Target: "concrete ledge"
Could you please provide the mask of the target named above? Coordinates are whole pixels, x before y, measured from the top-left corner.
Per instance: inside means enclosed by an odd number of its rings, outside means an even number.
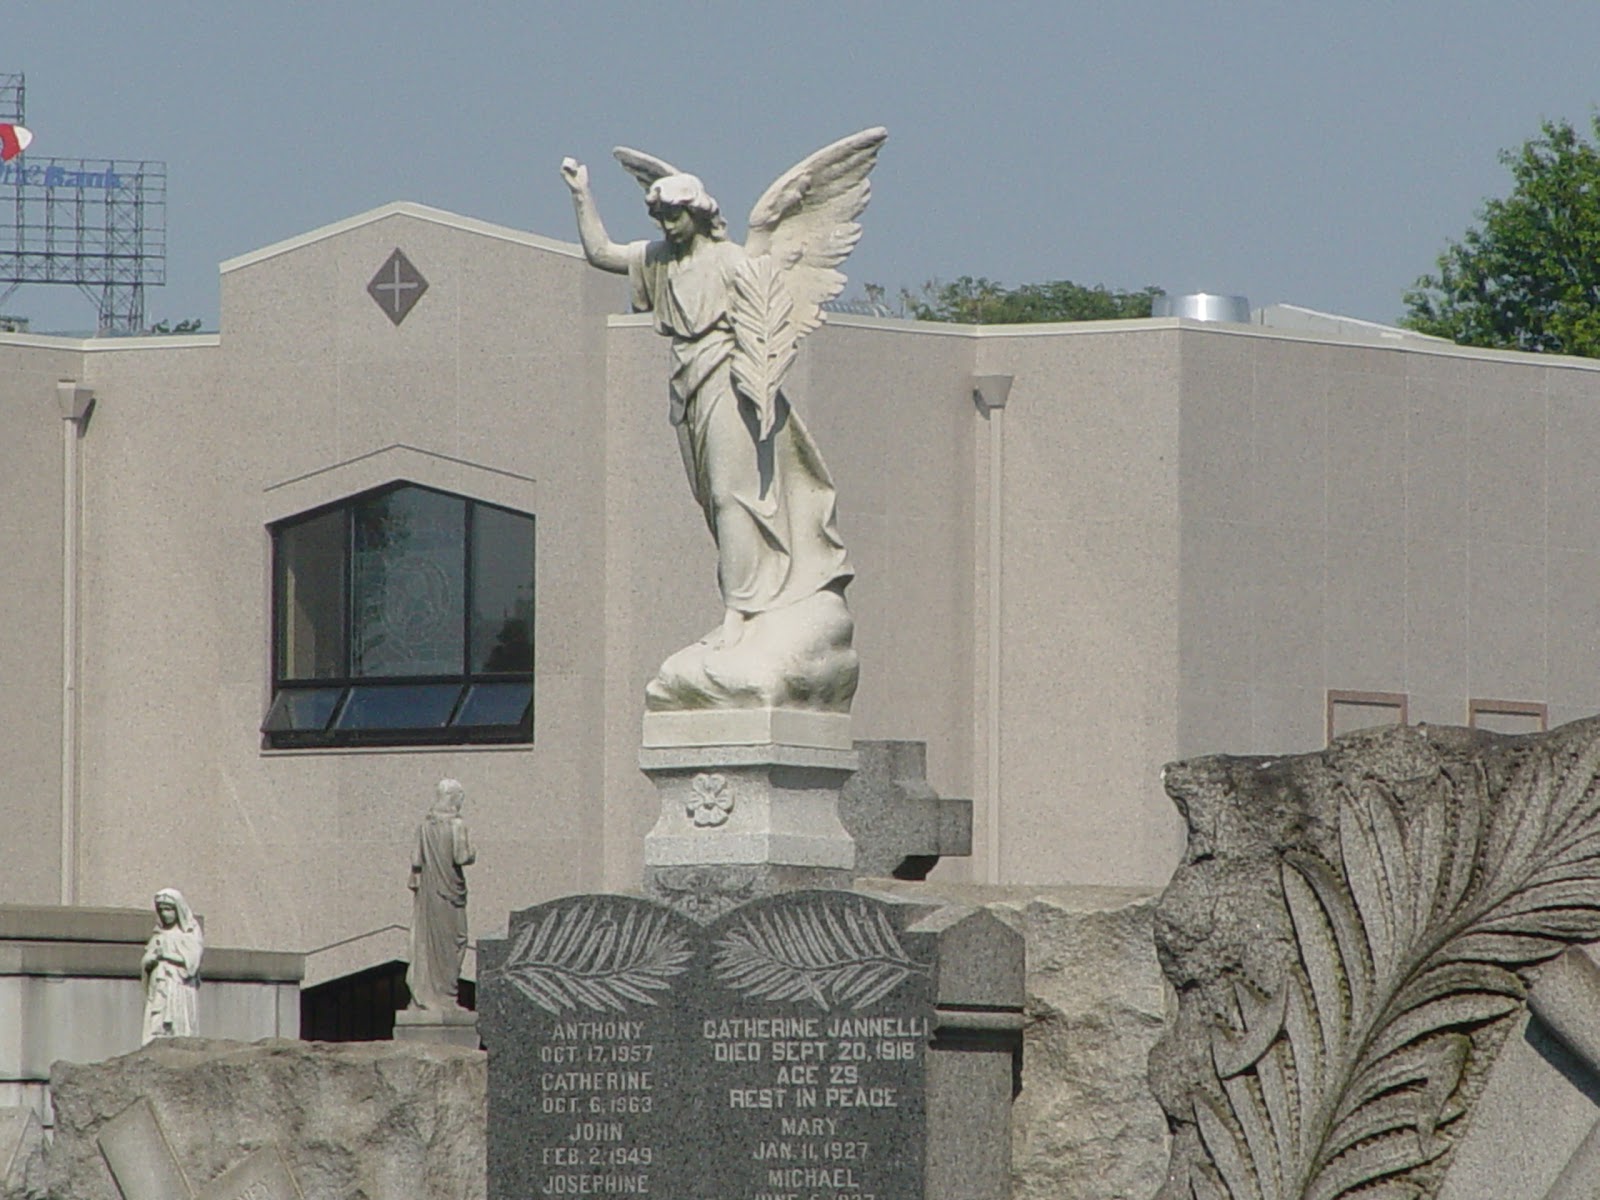
[[[144,942],[142,937],[137,944],[93,942],[28,941],[0,942],[0,976],[66,976],[139,978]],[[202,977],[212,981],[233,981],[299,983],[304,975],[304,956],[295,953],[206,948]]]
[[[0,976],[66,976],[139,978],[143,949],[155,925],[154,912],[145,909],[79,906],[0,905]],[[289,952],[261,951],[207,946],[203,974],[208,980],[283,983],[299,983],[305,975],[305,955]]]
[[[111,907],[10,905],[0,905],[0,940],[104,942],[137,943],[142,946],[155,926],[154,910]]]
[[[676,747],[640,748],[639,768],[647,773],[677,771],[685,772],[740,767],[795,767],[854,772],[859,764],[859,757],[853,749],[836,749],[765,743],[742,745],[692,745]]]

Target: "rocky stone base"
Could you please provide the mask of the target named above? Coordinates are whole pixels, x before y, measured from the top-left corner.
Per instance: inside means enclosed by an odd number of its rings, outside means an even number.
[[[1166,1120],[1147,1083],[1147,1056],[1160,1034],[1171,1001],[1156,958],[1152,927],[1158,891],[1132,888],[995,886],[860,880],[857,887],[896,895],[943,899],[986,909],[1025,936],[1027,959],[1023,1067],[1012,1115],[1012,1200],[1148,1200],[1165,1179],[1169,1148]]]
[[[48,1196],[80,1200],[122,1200],[96,1141],[106,1124],[142,1097],[148,1101],[173,1156],[195,1193],[260,1148],[275,1144],[304,1196],[325,1200],[470,1200],[485,1197],[485,1054],[453,1046],[383,1042],[335,1044],[272,1040],[250,1044],[202,1039],[174,1039],[154,1043],[132,1054],[94,1065],[56,1063],[51,1082],[57,1125],[44,1170]]]

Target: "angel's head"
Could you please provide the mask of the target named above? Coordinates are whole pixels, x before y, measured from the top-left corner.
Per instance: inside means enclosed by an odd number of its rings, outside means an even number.
[[[676,243],[687,242],[696,234],[718,240],[726,239],[726,227],[716,200],[708,193],[700,179],[694,175],[681,173],[662,176],[649,185],[646,195],[647,211],[662,227],[670,240]]]

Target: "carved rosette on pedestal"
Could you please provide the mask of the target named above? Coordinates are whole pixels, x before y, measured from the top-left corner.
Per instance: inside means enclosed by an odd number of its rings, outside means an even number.
[[[712,919],[739,903],[783,888],[843,885],[850,881],[856,846],[838,816],[839,790],[858,766],[847,714],[780,709],[724,709],[647,713],[639,766],[657,787],[661,800],[661,816],[645,841],[645,891],[699,921]]]

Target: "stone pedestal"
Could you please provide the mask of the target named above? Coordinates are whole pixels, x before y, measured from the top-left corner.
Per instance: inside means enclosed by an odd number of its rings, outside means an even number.
[[[479,1046],[476,1012],[455,1007],[454,1009],[407,1009],[396,1012],[393,1040],[400,1042],[419,1042],[463,1046],[475,1049]]]
[[[853,875],[856,845],[837,814],[840,789],[858,766],[847,715],[775,709],[647,713],[639,765],[661,794],[661,814],[644,845],[645,892],[704,920],[740,902],[788,888],[845,886]]]

